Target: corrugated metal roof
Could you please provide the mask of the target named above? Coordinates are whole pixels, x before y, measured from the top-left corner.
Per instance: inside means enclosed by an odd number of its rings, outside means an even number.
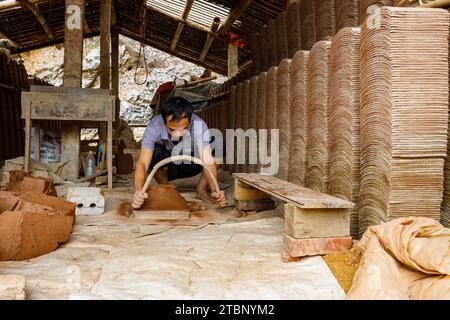
[[[230,12],[230,8],[206,1],[207,0],[198,0],[194,1],[187,20],[204,26],[208,28],[210,27],[215,17],[219,17],[222,23],[225,22],[228,17]],[[187,4],[187,0],[147,0],[146,5],[152,8],[170,16],[181,18]]]

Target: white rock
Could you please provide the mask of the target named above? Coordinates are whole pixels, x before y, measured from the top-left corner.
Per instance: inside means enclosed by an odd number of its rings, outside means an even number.
[[[105,200],[104,195],[100,188],[90,187],[68,187],[67,201],[78,203],[77,204],[76,215],[100,215],[104,213],[105,209]]]

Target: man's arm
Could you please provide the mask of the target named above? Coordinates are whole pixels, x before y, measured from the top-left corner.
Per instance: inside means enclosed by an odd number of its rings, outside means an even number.
[[[135,175],[135,192],[132,206],[136,209],[140,208],[148,197],[147,190],[142,190],[143,186],[144,186],[147,175],[148,170],[152,159],[153,154],[153,150],[142,148],[140,153],[136,164]]]
[[[217,165],[212,153],[211,149],[208,145],[207,147],[199,147],[200,157],[205,165],[210,171],[215,179],[217,180]],[[221,206],[226,206],[227,202],[226,196],[224,191],[218,192],[215,188],[212,178],[207,174],[204,175],[207,180],[210,190],[216,190],[210,194],[215,202]]]

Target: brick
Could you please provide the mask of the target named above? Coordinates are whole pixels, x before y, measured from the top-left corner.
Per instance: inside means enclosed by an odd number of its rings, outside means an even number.
[[[285,204],[285,222],[287,234],[297,239],[318,238],[343,237],[350,235],[350,219],[351,209],[320,208],[314,209],[304,209],[296,207],[291,204]]]
[[[100,188],[92,187],[69,187],[68,190],[67,199],[68,201],[76,203],[76,215],[100,215],[104,213],[105,209],[105,198],[103,193]]]
[[[283,241],[283,251],[287,254],[292,257],[299,257],[321,255],[329,254],[335,252],[345,252],[351,249],[353,244],[351,237],[318,238],[302,239],[296,239],[286,234],[285,233]]]
[[[24,276],[14,275],[0,275],[0,300],[26,300],[26,293],[25,289],[26,281]]]

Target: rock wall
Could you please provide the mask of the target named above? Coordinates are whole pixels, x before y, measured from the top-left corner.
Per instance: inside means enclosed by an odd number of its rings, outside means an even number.
[[[143,124],[147,123],[152,114],[150,103],[159,84],[178,78],[189,80],[193,75],[199,76],[204,72],[204,68],[185,61],[153,48],[146,47],[145,52],[149,74],[146,82],[141,85],[136,84],[134,80],[136,66],[139,59],[139,43],[124,36],[120,36],[119,43],[120,50],[119,93],[121,101],[121,117],[131,124]],[[54,47],[49,47],[21,54],[20,57],[24,63],[28,74],[43,79],[56,86],[61,86],[63,82],[63,69],[64,49],[58,50]],[[83,87],[88,87],[99,88],[100,78],[94,79],[100,63],[100,48],[99,37],[84,39],[83,83]],[[145,70],[142,56],[137,73],[137,81],[142,82],[145,78]],[[218,75],[217,83],[225,82],[227,78]]]

